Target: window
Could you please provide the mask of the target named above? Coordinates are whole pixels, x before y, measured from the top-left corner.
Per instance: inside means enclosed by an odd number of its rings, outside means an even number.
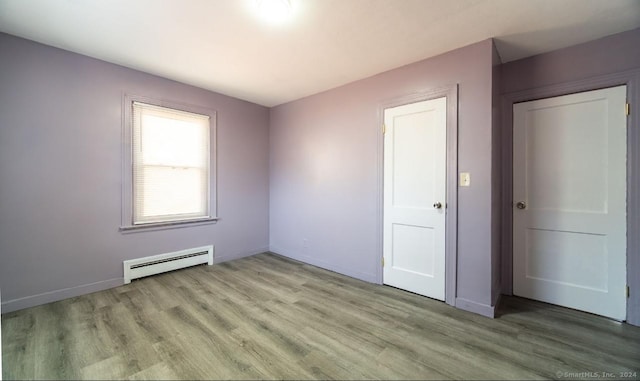
[[[128,193],[123,199],[125,206],[128,221],[123,221],[123,230],[141,227],[165,226],[178,223],[211,221],[216,219],[211,215],[212,195],[212,159],[212,134],[215,130],[215,112],[187,112],[188,107],[175,108],[157,104],[129,99],[124,102],[129,109],[125,116],[130,122],[124,136],[130,146],[124,151],[130,153],[126,167],[130,183]]]

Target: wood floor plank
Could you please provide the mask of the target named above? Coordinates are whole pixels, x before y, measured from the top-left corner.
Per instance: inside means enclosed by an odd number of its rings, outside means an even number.
[[[35,369],[33,378],[40,379],[48,378],[63,379],[75,379],[80,377],[79,372],[80,368],[76,365],[82,354],[73,350],[74,345],[70,328],[73,323],[66,318],[66,311],[69,311],[70,299],[59,302],[37,307],[34,329],[30,334],[35,336],[34,351],[29,354],[29,359]],[[3,375],[3,378],[11,378]],[[3,374],[5,368],[3,363]]]
[[[12,364],[12,370],[13,374],[18,374],[27,379],[35,379],[35,363],[32,358],[35,352],[37,343],[34,333],[35,327],[35,314],[36,308],[32,308],[18,316],[14,315],[10,316],[3,315],[2,322],[2,326],[3,330],[2,335],[3,342],[2,357],[3,364]],[[3,379],[7,378],[5,370],[7,365],[3,365]]]
[[[113,356],[104,360],[96,362],[81,369],[80,370],[81,379],[96,380],[112,379],[113,380],[123,379],[127,378],[131,371],[125,356],[121,355]]]
[[[276,341],[266,335],[261,335],[259,331],[244,326],[235,330],[230,334],[234,339],[239,347],[253,358],[252,364],[257,370],[266,375],[264,379],[310,379],[314,378],[312,373],[311,373],[295,364],[301,356],[292,356],[287,350],[283,350]]]
[[[350,373],[349,378],[364,379],[387,379],[396,378],[396,373],[391,369],[380,364],[369,361],[372,357],[357,348],[355,349],[347,345],[348,340],[340,340],[335,338],[316,329],[308,327],[296,334],[299,339],[307,343],[312,349],[309,353],[314,352],[321,354],[317,357],[325,357],[325,363],[330,365],[325,365],[325,371],[330,374],[344,369],[348,369]]]
[[[141,279],[120,287],[2,315],[3,334],[2,345],[3,377],[7,379],[387,379],[534,379],[569,378],[581,372],[610,372],[620,379],[626,370],[632,375],[625,379],[640,379],[640,329],[589,314],[520,298],[504,297],[495,320],[453,308],[444,303],[393,288],[368,283],[269,253],[210,266],[200,266]]]
[[[132,380],[178,380],[183,379],[175,373],[175,369],[164,362],[161,362],[154,365],[134,374],[127,377],[127,379]]]

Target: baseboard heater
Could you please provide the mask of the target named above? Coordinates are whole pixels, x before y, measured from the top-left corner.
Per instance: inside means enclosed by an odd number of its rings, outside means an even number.
[[[123,261],[124,275],[124,283],[129,284],[131,280],[157,274],[206,263],[209,265],[213,265],[214,247],[211,245],[168,253]]]

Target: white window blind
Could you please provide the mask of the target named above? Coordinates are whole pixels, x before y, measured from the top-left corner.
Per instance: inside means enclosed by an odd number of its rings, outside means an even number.
[[[141,224],[199,219],[209,217],[210,155],[210,120],[208,116],[133,101],[132,112],[133,128],[133,224]]]

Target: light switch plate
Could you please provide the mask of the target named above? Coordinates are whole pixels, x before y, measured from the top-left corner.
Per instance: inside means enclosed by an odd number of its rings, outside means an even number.
[[[461,172],[460,175],[460,181],[459,179],[460,186],[467,187],[469,187],[471,182],[470,173],[466,172]]]

